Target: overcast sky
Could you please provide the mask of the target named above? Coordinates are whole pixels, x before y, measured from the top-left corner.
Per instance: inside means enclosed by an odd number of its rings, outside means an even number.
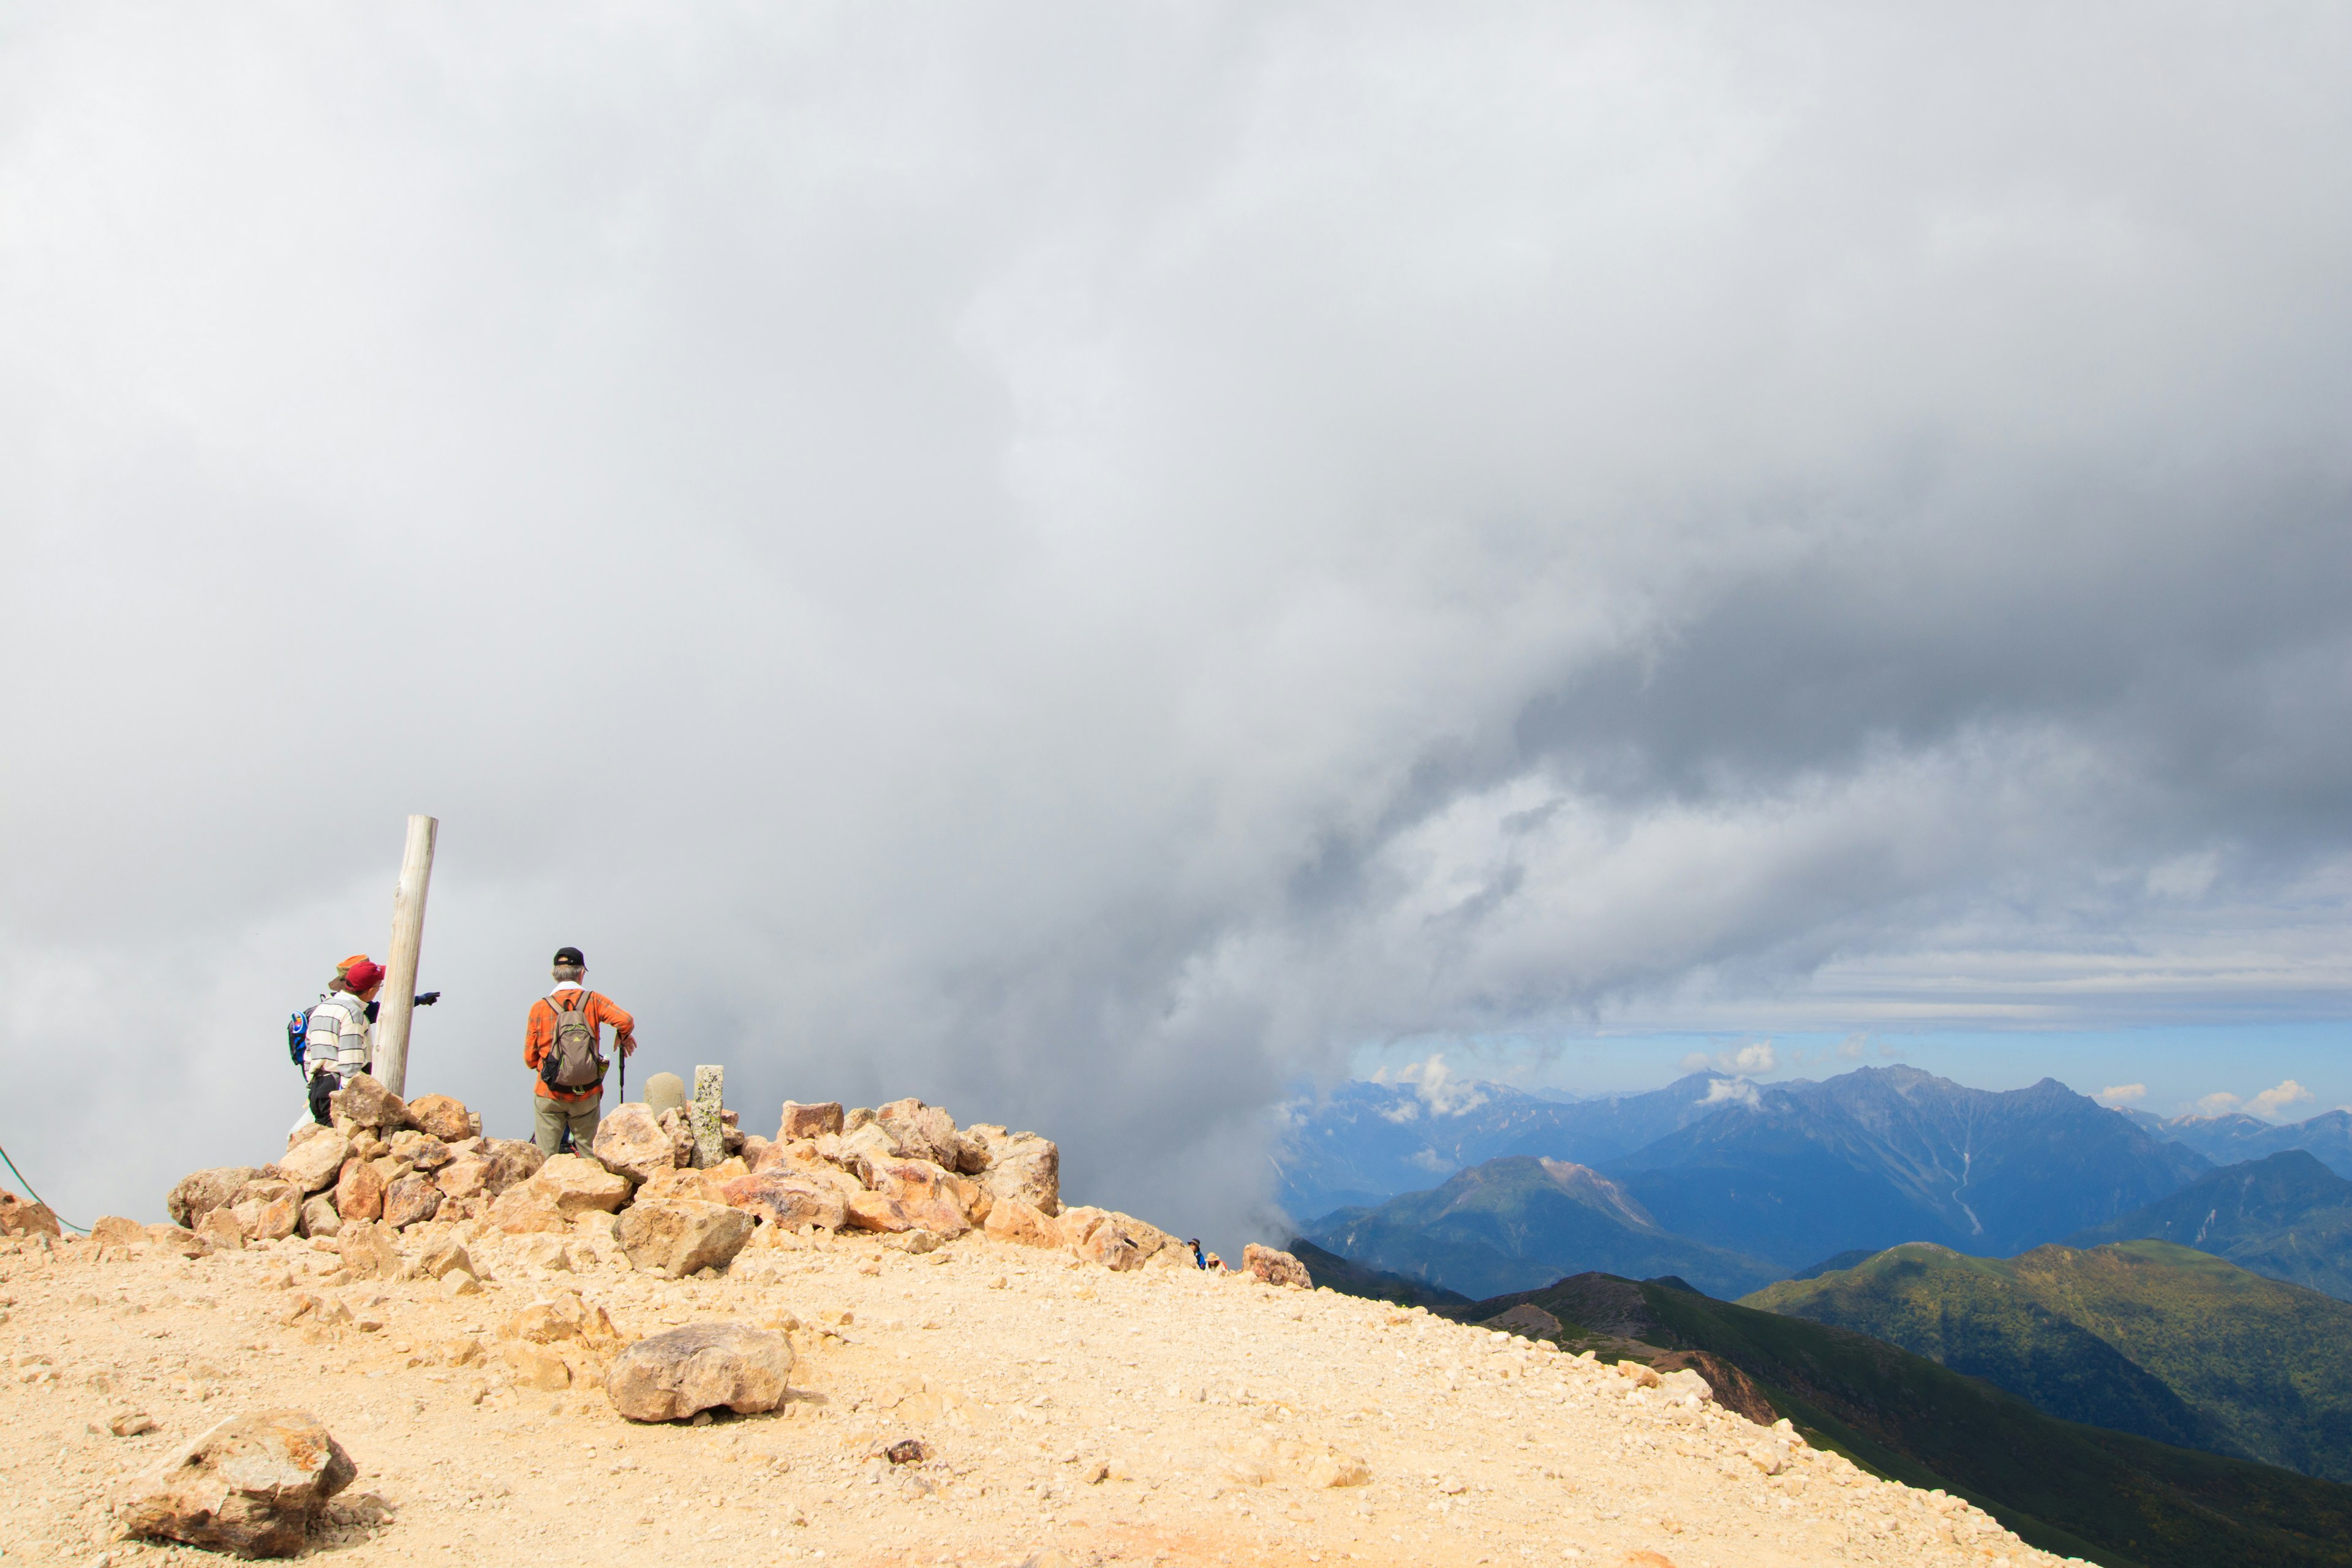
[[[1264,1185],[1258,1115],[1286,1082],[1473,1036],[2130,1030],[2326,1025],[2352,1015],[2352,578],[2351,16],[2334,5],[1394,6],[12,5],[0,22],[0,1035],[7,1148],[68,1214],[152,1216],[180,1171],[269,1158],[299,1104],[281,1026],[349,952],[383,952],[405,813],[441,818],[412,1089],[458,1092],[509,1135],[528,1126],[520,1023],[562,942],[643,1024],[645,1071],[719,1061],[751,1127],[782,1099],[919,1097],[1060,1138],[1072,1195],[1234,1234]]]

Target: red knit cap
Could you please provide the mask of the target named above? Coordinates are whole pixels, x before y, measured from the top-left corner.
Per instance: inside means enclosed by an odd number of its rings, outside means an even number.
[[[381,984],[386,974],[383,967],[362,958],[345,972],[343,977],[346,986],[353,993],[363,994]]]

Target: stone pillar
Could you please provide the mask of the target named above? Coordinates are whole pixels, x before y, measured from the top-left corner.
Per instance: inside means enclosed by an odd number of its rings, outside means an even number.
[[[689,1114],[695,1145],[694,1163],[697,1168],[711,1168],[720,1163],[725,1158],[723,1122],[720,1114],[723,1100],[723,1066],[698,1065],[695,1070],[694,1095]]]

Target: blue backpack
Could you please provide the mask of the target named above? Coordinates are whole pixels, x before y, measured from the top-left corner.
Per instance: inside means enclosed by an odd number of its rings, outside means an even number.
[[[307,1040],[310,1026],[310,1008],[290,1014],[287,1027],[288,1046],[292,1062],[299,1071],[306,1068]]]

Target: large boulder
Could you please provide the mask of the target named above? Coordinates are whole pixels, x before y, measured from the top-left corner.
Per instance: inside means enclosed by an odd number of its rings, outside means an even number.
[[[697,1324],[656,1335],[631,1345],[614,1363],[604,1384],[616,1411],[629,1420],[646,1422],[685,1419],[705,1410],[722,1407],[745,1415],[773,1410],[784,1401],[794,1356],[785,1334],[732,1323]]]
[[[783,1102],[779,1130],[775,1142],[780,1143],[793,1140],[809,1139],[841,1131],[843,1123],[843,1106],[838,1102],[804,1103],[788,1100]]]
[[[1017,1199],[1001,1198],[993,1200],[984,1224],[985,1233],[993,1240],[1045,1248],[1059,1248],[1063,1244],[1057,1219],[1044,1215],[1033,1205]]]
[[[459,1142],[473,1135],[470,1115],[463,1103],[452,1097],[438,1094],[424,1096],[407,1102],[407,1113],[415,1127],[445,1143]]]
[[[983,1125],[970,1129],[971,1136],[983,1146],[987,1156],[985,1169],[979,1178],[993,1197],[1018,1199],[1050,1217],[1060,1214],[1058,1147],[1053,1142],[1031,1132],[1006,1132],[1003,1128]]]
[[[406,1130],[394,1133],[390,1141],[391,1157],[416,1171],[433,1171],[449,1163],[453,1157],[446,1144],[440,1139],[421,1131]]]
[[[467,1156],[455,1160],[434,1173],[433,1180],[446,1198],[467,1199],[488,1196],[492,1163],[478,1156]]]
[[[330,1096],[330,1117],[339,1128],[359,1127],[385,1135],[413,1125],[406,1104],[371,1075],[362,1072],[349,1079]]]
[[[247,1241],[276,1241],[292,1236],[299,1224],[303,1195],[294,1182],[264,1176],[247,1184],[230,1210]]]
[[[561,1212],[548,1194],[529,1181],[508,1189],[492,1202],[486,1217],[494,1227],[508,1234],[521,1235],[571,1231],[572,1220]]]
[[[896,1201],[881,1194],[862,1190],[845,1195],[845,1218],[850,1228],[878,1233],[900,1233],[916,1228],[915,1223]]]
[[[891,1137],[901,1157],[929,1162],[951,1170],[956,1164],[961,1142],[954,1121],[947,1112],[911,1097],[879,1106],[876,1111],[877,1122]]]
[[[320,1192],[333,1184],[351,1152],[350,1140],[338,1131],[313,1123],[295,1135],[286,1154],[276,1163],[275,1173],[296,1185],[306,1195]]]
[[[642,1184],[677,1167],[675,1143],[651,1108],[640,1103],[624,1103],[602,1120],[592,1146],[596,1158],[609,1169]]]
[[[913,1225],[951,1240],[973,1227],[972,1207],[983,1198],[981,1187],[929,1161],[910,1159],[870,1162],[866,1173],[871,1190],[895,1201]]]
[[[299,1233],[307,1237],[331,1237],[338,1234],[341,1226],[341,1216],[330,1194],[319,1194],[303,1200],[298,1228]]]
[[[590,1212],[614,1212],[628,1200],[632,1191],[632,1182],[605,1169],[598,1161],[576,1154],[560,1154],[546,1161],[526,1184],[542,1195],[568,1221]]]
[[[478,1147],[478,1156],[488,1162],[490,1167],[486,1178],[486,1190],[493,1195],[503,1194],[513,1186],[534,1176],[543,1165],[546,1157],[534,1142],[525,1140],[485,1139]]]
[[[249,1165],[200,1170],[182,1178],[167,1196],[166,1210],[174,1223],[193,1230],[209,1211],[233,1204],[244,1185],[262,1173]]]
[[[376,1222],[346,1220],[335,1239],[341,1264],[357,1279],[397,1279],[404,1262],[394,1244],[393,1229]]]
[[[334,1206],[344,1223],[376,1220],[382,1217],[387,1184],[373,1163],[354,1158],[346,1162],[333,1190]]]
[[[101,1215],[90,1226],[88,1240],[95,1247],[144,1247],[149,1239],[145,1228],[138,1222],[118,1215]]]
[[[659,1200],[679,1200],[709,1203],[724,1203],[722,1185],[709,1172],[688,1166],[659,1173],[637,1190],[635,1201]]]
[[[311,1527],[330,1499],[356,1479],[356,1465],[317,1418],[301,1411],[280,1410],[230,1417],[205,1432],[126,1487],[116,1503],[116,1520],[130,1537],[170,1540],[247,1557],[291,1557],[302,1551]]]
[[[1270,1285],[1298,1289],[1312,1289],[1311,1276],[1299,1258],[1287,1252],[1250,1243],[1244,1247],[1244,1270]]]
[[[724,1205],[684,1200],[655,1199],[635,1202],[621,1215],[614,1236],[624,1253],[639,1270],[667,1279],[681,1279],[706,1268],[726,1268],[750,1239],[757,1223],[749,1213]]]
[[[62,1237],[62,1229],[58,1218],[47,1205],[37,1201],[21,1199],[11,1194],[0,1193],[0,1236],[12,1237],[36,1236]]]
[[[429,1174],[412,1173],[399,1178],[388,1184],[384,1198],[383,1223],[397,1229],[433,1218],[444,1202],[444,1195]]]
[[[811,1224],[829,1231],[839,1231],[846,1222],[845,1197],[837,1188],[783,1175],[757,1173],[741,1176],[724,1184],[720,1194],[725,1203],[791,1231]]]

